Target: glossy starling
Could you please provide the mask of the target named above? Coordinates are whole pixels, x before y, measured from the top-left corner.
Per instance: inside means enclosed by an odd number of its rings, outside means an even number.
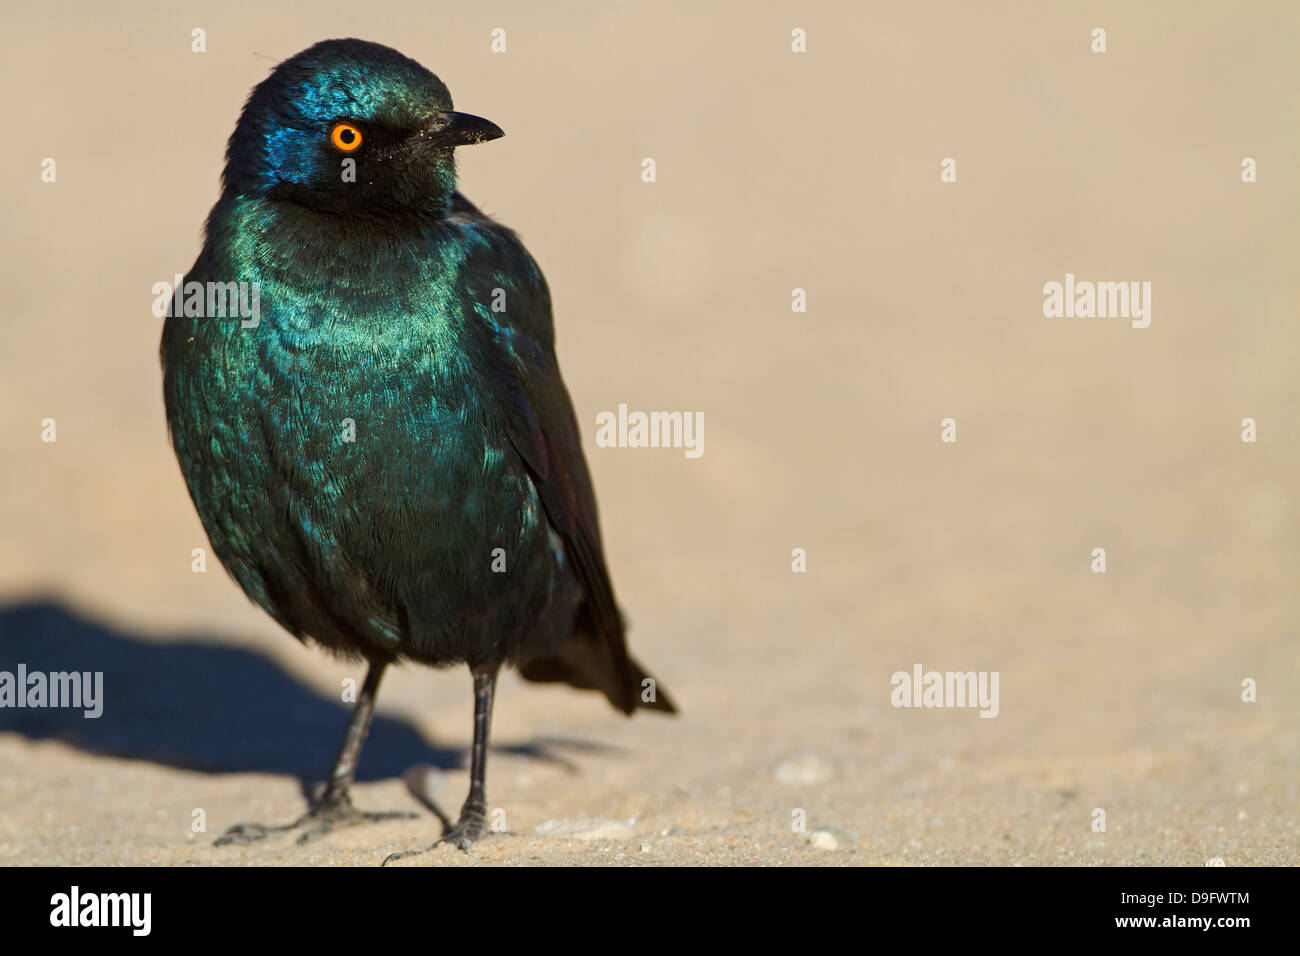
[[[487,807],[484,780],[493,692],[499,667],[513,662],[525,678],[597,690],[628,715],[639,706],[673,713],[671,699],[629,654],[602,549],[594,495],[571,402],[557,367],[549,290],[540,270],[514,233],[481,213],[456,191],[454,148],[499,138],[503,131],[487,120],[455,111],[445,84],[420,64],[383,45],[350,39],[321,42],[283,62],[252,91],[228,145],[221,195],[207,221],[205,243],[165,321],[161,345],[166,411],[177,458],[214,552],[246,593],[294,636],[370,666],[330,779],[305,818],[285,827],[235,826],[219,843],[257,838],[272,829],[306,826],[308,836],[340,824],[384,817],[356,811],[348,794],[385,667],[405,659],[436,667],[467,663],[472,673],[475,699],[470,791],[457,823],[442,838],[465,848],[484,833]]]

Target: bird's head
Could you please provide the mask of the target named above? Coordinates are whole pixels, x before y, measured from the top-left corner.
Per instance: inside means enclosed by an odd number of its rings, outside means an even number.
[[[296,203],[322,213],[375,218],[436,217],[445,214],[456,186],[453,148],[499,138],[504,131],[485,119],[453,111],[451,95],[438,77],[413,60],[384,45],[353,39],[321,41],[283,62],[252,91],[228,145],[224,181],[227,191]]]

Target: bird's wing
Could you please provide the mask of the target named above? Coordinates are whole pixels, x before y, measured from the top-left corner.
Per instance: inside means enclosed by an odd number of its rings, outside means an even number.
[[[477,310],[470,327],[476,343],[472,353],[485,358],[479,374],[493,394],[510,441],[527,466],[551,525],[564,542],[565,552],[585,592],[585,621],[580,621],[573,638],[556,658],[520,663],[523,676],[539,680],[560,680],[604,691],[614,705],[629,713],[639,705],[672,711],[667,695],[656,691],[654,702],[643,702],[639,692],[644,673],[628,656],[623,623],[617,607],[603,552],[594,495],[574,411],[555,356],[549,291],[538,267],[512,232],[484,217],[460,198],[452,217],[462,219],[489,241],[476,246],[497,262],[483,262],[488,269],[471,271],[492,277],[490,283],[507,282],[505,311]],[[491,289],[470,290],[474,302],[491,302]]]

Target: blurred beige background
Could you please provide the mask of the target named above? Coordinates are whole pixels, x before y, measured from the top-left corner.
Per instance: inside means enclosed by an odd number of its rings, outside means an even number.
[[[263,700],[273,753],[251,759],[252,740],[222,737],[241,701],[156,668],[108,680],[103,725],[0,711],[0,862],[377,863],[389,851],[428,844],[440,829],[433,817],[345,831],[303,849],[284,839],[249,848],[213,848],[210,838],[236,820],[290,820],[303,809],[298,783],[276,753],[326,773],[345,718],[337,687],[355,671],[291,641],[215,566],[192,574],[190,549],[207,545],[166,439],[150,286],[190,266],[217,190],[225,143],[248,91],[279,60],[325,37],[356,36],[393,45],[442,76],[459,107],[497,121],[508,136],[460,155],[463,192],[522,234],[552,284],[562,366],[585,430],[612,570],[635,650],[683,705],[680,719],[622,718],[596,696],[507,679],[498,697],[487,791],[511,829],[466,857],[447,848],[417,862],[1027,863],[1297,862],[1297,403],[1298,33],[1292,3],[575,4],[373,3],[38,4],[6,9],[2,64],[7,100],[1,275],[9,303],[0,354],[0,670],[39,649],[64,667],[91,667],[100,630],[135,648],[190,642],[244,649],[314,701],[311,721]],[[379,711],[444,756],[430,784],[451,811],[463,795],[471,700],[468,674],[407,667],[387,678]],[[1001,672],[1000,714],[891,708],[889,676],[913,666]],[[595,448],[595,414],[618,407],[703,411],[706,453]],[[1041,286],[1069,272],[1081,279],[1152,282],[1153,321],[1043,318]],[[398,749],[356,793],[361,806],[417,808],[396,771],[419,747]],[[836,835],[820,849],[790,825],[796,809]],[[139,695],[175,706],[113,724]],[[1090,573],[1092,548],[1107,548],[1108,573]],[[808,573],[791,573],[793,547],[808,549]],[[791,314],[792,288],[807,289],[808,313]],[[956,445],[938,441],[944,417],[958,421]],[[957,159],[958,182],[940,183],[942,158]],[[792,28],[807,29],[807,54],[790,52]],[[657,160],[658,182],[640,182],[641,158]],[[1242,418],[1257,419],[1259,442],[1240,441]],[[1239,180],[1245,156],[1258,160],[1258,183]],[[207,53],[190,53],[192,28],[207,30]],[[42,158],[57,159],[57,183],[40,182]],[[507,53],[490,52],[491,28],[506,29]],[[1107,30],[1107,53],[1089,51],[1093,27]],[[1240,702],[1245,677],[1258,680],[1258,703]],[[57,444],[40,442],[45,417],[57,419]],[[191,833],[192,809],[205,809],[208,833]],[[1107,833],[1090,830],[1092,808],[1106,809]]]

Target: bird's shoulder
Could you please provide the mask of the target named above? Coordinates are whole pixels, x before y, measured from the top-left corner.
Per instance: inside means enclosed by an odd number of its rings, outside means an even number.
[[[453,243],[460,258],[459,274],[462,291],[477,307],[478,313],[494,326],[536,339],[541,346],[552,347],[554,339],[550,291],[542,270],[519,237],[512,229],[481,212],[460,193],[456,193],[449,214],[440,223],[436,241]]]

